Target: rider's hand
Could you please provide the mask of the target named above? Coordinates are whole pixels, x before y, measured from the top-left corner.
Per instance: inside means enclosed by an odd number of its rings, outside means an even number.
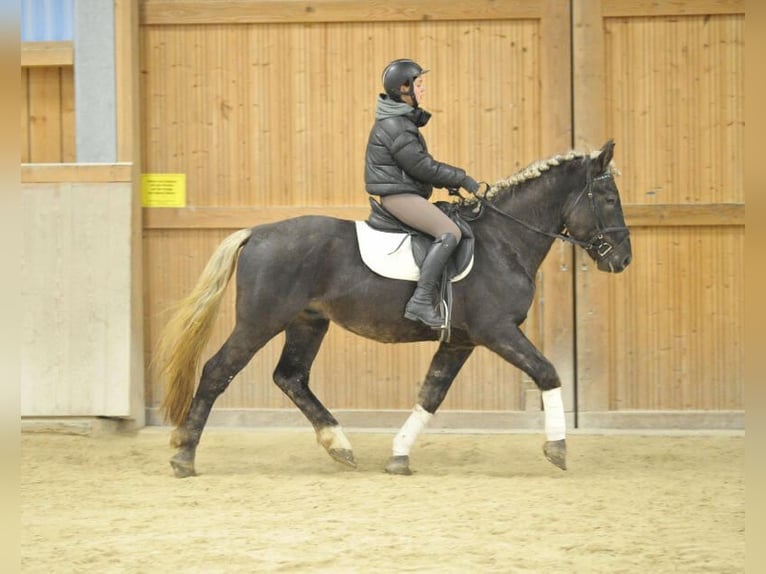
[[[461,187],[473,194],[479,189],[479,185],[477,181],[473,178],[467,175],[466,175],[461,183]]]
[[[483,198],[489,189],[489,185],[485,182],[480,183],[471,177],[466,175],[461,185],[464,188],[472,194]]]

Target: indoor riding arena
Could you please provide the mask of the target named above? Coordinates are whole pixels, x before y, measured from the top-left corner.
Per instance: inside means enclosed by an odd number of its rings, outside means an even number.
[[[268,0],[21,0],[21,181],[23,208],[21,374],[20,566],[21,572],[358,573],[743,573],[745,568],[744,238],[744,0],[508,0],[442,1]],[[467,335],[453,324],[450,341],[399,342],[331,322],[321,347],[300,378],[337,420],[336,426],[312,426],[280,379],[294,339],[279,331],[224,386],[206,420],[192,394],[239,321],[234,306],[248,303],[243,279],[232,275],[188,383],[187,421],[169,422],[166,406],[170,394],[159,350],[178,304],[195,288],[217,251],[236,231],[309,215],[363,223],[371,212],[364,179],[365,151],[386,64],[407,57],[426,67],[428,125],[421,128],[431,155],[493,185],[558,156],[592,162],[605,142],[615,141],[609,173],[630,238],[630,265],[620,273],[604,272],[585,245],[555,239],[540,266],[527,277],[536,289],[520,332],[553,367],[561,383],[566,462],[551,460],[549,390],[525,370],[527,354],[492,350],[480,339],[420,435],[409,435],[423,386],[439,378],[442,350]],[[501,273],[484,284],[454,282],[455,306],[465,301],[462,288],[515,298]],[[586,188],[572,191],[608,239],[610,231],[588,178]],[[403,435],[408,437],[408,474],[391,471],[391,460]],[[295,270],[287,262],[270,270],[266,283]],[[289,288],[269,300],[274,311],[289,304]],[[390,302],[370,295],[359,316]],[[485,300],[499,324],[504,321],[503,304]],[[435,189],[431,201],[457,201],[444,189]],[[566,209],[559,232],[575,234]],[[477,241],[472,275],[484,261]],[[331,260],[332,251],[315,252],[312,260]],[[253,322],[276,321],[268,312]]]

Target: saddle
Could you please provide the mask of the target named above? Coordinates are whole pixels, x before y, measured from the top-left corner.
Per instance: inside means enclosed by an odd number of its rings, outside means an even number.
[[[379,231],[395,233],[404,233],[410,237],[413,257],[417,266],[421,266],[434,239],[429,235],[408,226],[397,219],[376,200],[370,197],[371,212],[366,222],[371,227]],[[475,240],[471,226],[463,219],[455,203],[441,201],[433,204],[443,212],[457,225],[461,232],[462,238],[446,267],[447,280],[451,280],[466,271],[473,260],[474,246]]]
[[[465,277],[472,269],[475,238],[470,225],[463,219],[456,204],[449,202],[436,202],[435,205],[453,221],[461,231],[462,238],[447,264],[441,280],[440,295],[443,323],[441,328],[440,341],[449,341],[452,304],[452,283]],[[389,212],[376,199],[370,198],[371,212],[366,222],[357,222],[357,232],[361,239],[360,223],[380,232],[395,234],[403,237],[394,248],[393,252],[399,251],[409,239],[412,257],[419,270],[434,240],[431,236],[402,223]],[[416,276],[407,279],[417,280]]]

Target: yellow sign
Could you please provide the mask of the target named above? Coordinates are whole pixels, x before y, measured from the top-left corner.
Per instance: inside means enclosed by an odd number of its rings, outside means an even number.
[[[186,174],[142,174],[141,179],[142,207],[186,207]]]

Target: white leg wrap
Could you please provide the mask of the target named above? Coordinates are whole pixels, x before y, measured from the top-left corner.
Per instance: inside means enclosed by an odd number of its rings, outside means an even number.
[[[393,443],[393,456],[408,456],[414,443],[433,415],[429,413],[421,406],[417,403],[409,417],[395,437]]]
[[[548,441],[554,441],[564,439],[566,435],[566,424],[562,396],[560,387],[554,389],[543,391],[542,395],[545,417],[545,429]]]

